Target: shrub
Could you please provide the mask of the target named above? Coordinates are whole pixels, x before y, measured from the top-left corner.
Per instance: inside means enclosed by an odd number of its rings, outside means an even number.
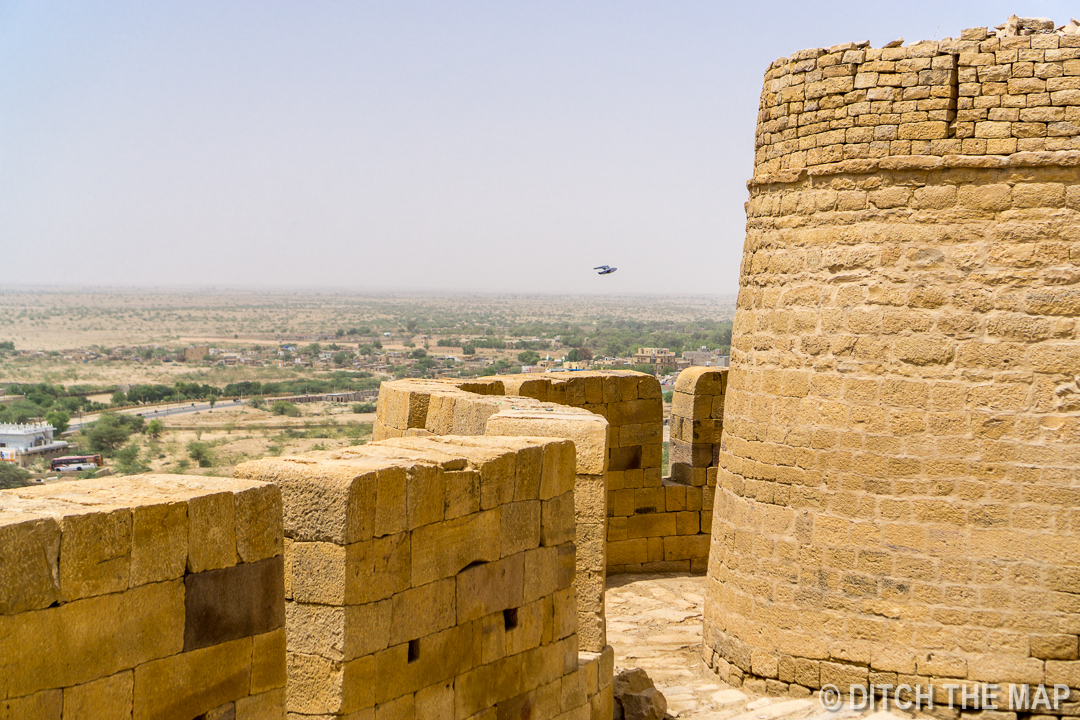
[[[114,455],[115,465],[118,472],[122,474],[136,474],[148,472],[150,470],[150,466],[140,458],[140,448],[136,443],[132,443],[117,451]]]
[[[133,431],[132,423],[126,418],[130,417],[111,413],[102,413],[98,420],[82,430],[91,450],[97,452],[106,452],[115,450],[125,444]]]
[[[270,409],[273,414],[291,417],[299,417],[301,414],[300,409],[293,403],[283,400],[278,400],[273,403]]]
[[[8,489],[22,487],[31,484],[30,480],[31,474],[25,470],[11,462],[0,462],[0,489]]]
[[[210,444],[199,441],[190,441],[187,447],[189,457],[194,461],[202,468],[211,467],[213,464],[213,454]]]
[[[45,420],[54,427],[57,435],[62,434],[69,426],[70,417],[69,413],[63,410],[52,410],[45,414]]]
[[[351,412],[358,414],[362,414],[375,412],[377,407],[375,403],[354,403],[351,407]]]

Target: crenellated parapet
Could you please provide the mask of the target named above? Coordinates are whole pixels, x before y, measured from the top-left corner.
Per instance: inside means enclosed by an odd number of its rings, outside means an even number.
[[[1080,35],[1041,31],[1034,34],[993,34],[984,27],[964,31],[960,38],[873,49],[866,43],[847,43],[827,48],[809,49],[775,61],[766,72],[757,125],[754,183],[790,182],[807,173],[899,168],[913,156],[923,157],[924,168],[980,166],[982,156],[1006,156],[1018,153],[1066,153],[1049,162],[1075,166],[1080,145]]]

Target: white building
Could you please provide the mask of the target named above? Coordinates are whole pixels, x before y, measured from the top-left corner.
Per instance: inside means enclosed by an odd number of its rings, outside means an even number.
[[[0,424],[0,460],[15,460],[24,465],[28,463],[32,456],[43,455],[59,451],[68,446],[67,441],[57,441],[52,437],[56,428],[46,423],[35,423],[33,424]]]
[[[699,351],[684,351],[683,355],[683,359],[687,361],[689,366],[729,367],[730,360],[729,356],[721,355],[719,351],[711,351],[706,346],[702,346]]]

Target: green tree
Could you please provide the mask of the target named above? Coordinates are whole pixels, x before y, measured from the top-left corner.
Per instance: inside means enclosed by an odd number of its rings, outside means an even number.
[[[29,485],[31,476],[29,472],[19,467],[13,462],[0,462],[0,489],[8,489],[22,487]]]
[[[333,361],[336,365],[343,366],[349,361],[350,357],[349,353],[344,351],[340,351],[335,353],[333,357]]]
[[[70,423],[70,414],[66,411],[57,409],[49,411],[45,415],[45,421],[54,427],[57,435],[59,435],[66,431]]]
[[[217,402],[218,398],[216,395],[210,395],[209,400],[210,410],[212,411]]]
[[[418,359],[423,358],[427,356],[427,352],[424,348],[420,348],[412,351],[409,355],[410,357]]]
[[[466,344],[462,345],[462,351],[464,355],[474,355],[476,351],[476,346],[470,342]]]
[[[102,413],[98,420],[82,430],[90,449],[96,452],[109,452],[121,447],[129,438],[133,431],[131,424],[115,413]]]
[[[111,405],[123,405],[127,404],[127,394],[120,390],[116,390],[112,395],[111,400]]]
[[[573,348],[567,353],[566,360],[570,362],[579,362],[591,360],[593,356],[591,350],[585,347]]]
[[[539,353],[533,350],[526,350],[518,353],[517,358],[520,363],[524,365],[535,365],[540,359]]]
[[[270,409],[273,414],[293,417],[297,417],[301,415],[300,409],[293,403],[283,400],[278,400],[273,403]]]
[[[140,448],[138,444],[133,442],[114,453],[115,466],[118,472],[122,474],[136,474],[148,472],[150,467],[141,457]]]
[[[262,408],[265,403],[263,399],[264,398],[256,397],[252,398],[248,401],[248,405],[253,408],[258,409]]]
[[[373,403],[354,403],[351,407],[352,413],[361,414],[375,412],[377,406]]]
[[[160,420],[154,419],[147,423],[146,432],[152,439],[156,440],[160,437],[164,430],[164,426]]]
[[[211,446],[207,443],[199,441],[190,441],[187,447],[188,453],[190,458],[197,463],[199,467],[211,467],[213,464],[213,454]]]

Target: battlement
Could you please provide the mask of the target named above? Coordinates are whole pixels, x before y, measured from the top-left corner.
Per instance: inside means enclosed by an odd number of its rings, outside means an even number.
[[[376,707],[394,717],[479,719],[488,710],[516,717],[527,707],[535,717],[611,717],[612,649],[579,656],[575,577],[574,442],[560,439],[449,436],[400,438],[348,449],[253,461],[237,467],[238,476],[271,482],[280,487],[284,503],[289,687],[288,711],[298,717],[356,717],[353,713]]]
[[[847,43],[827,48],[809,49],[772,62],[766,74],[758,113],[754,183],[791,182],[807,173],[867,172],[873,169],[931,169],[943,167],[986,167],[986,156],[1021,156],[992,159],[989,166],[1076,165],[1080,163],[1080,38],[1071,24],[1069,34],[1043,31],[1026,35],[1014,24],[1011,30],[1003,27],[998,36],[984,28],[965,30],[960,39],[918,42],[907,46],[872,48],[866,43]]]

